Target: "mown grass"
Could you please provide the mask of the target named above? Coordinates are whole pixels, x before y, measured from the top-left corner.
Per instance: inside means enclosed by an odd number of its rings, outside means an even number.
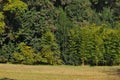
[[[86,66],[62,66],[64,65],[58,66],[41,65],[37,66],[23,65],[4,64],[0,64],[0,80],[120,80],[120,66],[112,66],[114,67],[103,66],[105,67],[101,66],[94,67]]]

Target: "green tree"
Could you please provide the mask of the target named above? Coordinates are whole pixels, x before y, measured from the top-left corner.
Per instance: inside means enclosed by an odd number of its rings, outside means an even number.
[[[80,64],[80,57],[78,51],[79,53],[79,48],[78,50],[79,46],[78,44],[80,44],[79,41],[80,43],[79,38],[79,29],[77,28],[73,28],[69,31],[68,36],[67,49],[65,54],[64,52],[64,58],[63,59],[65,64],[78,65]]]
[[[66,55],[66,62],[68,62],[68,64],[77,65],[83,65],[87,64],[94,65],[99,65],[99,62],[101,62],[103,58],[102,59],[103,55],[103,41],[101,35],[100,37],[100,33],[101,33],[103,28],[101,27],[96,27],[96,25],[90,25],[92,26],[87,27],[89,26],[78,28],[72,28],[74,29],[70,30],[68,43],[68,49]]]
[[[20,0],[8,0],[8,2],[4,5],[3,10],[6,11],[11,11],[9,12],[19,14],[17,13],[22,12],[26,10],[27,10],[27,5],[23,2]]]
[[[105,31],[103,35],[104,45],[105,53],[104,54],[104,58],[106,62],[106,65],[113,65],[120,64],[120,60],[119,59],[120,55],[119,50],[120,49],[119,40],[120,39],[118,31],[110,29],[109,29]]]
[[[91,8],[91,4],[89,0],[72,0],[72,2],[68,5],[65,7],[65,11],[67,14],[67,15],[70,19],[71,20],[78,25],[82,26],[86,26],[87,25],[91,22],[93,14],[93,12]]]
[[[60,9],[59,7],[58,12],[59,12],[58,15],[56,22],[57,29],[55,33],[56,37],[58,41],[57,42],[59,43],[61,54],[61,58],[65,59],[64,58],[64,54],[66,53],[67,48],[68,34],[69,31],[72,26],[72,22],[70,21],[66,15],[66,14],[61,7]]]
[[[0,62],[2,63],[11,62],[12,55],[16,50],[16,45],[13,43],[9,42],[8,44],[3,44],[1,49],[0,50]]]
[[[46,59],[46,63],[51,64],[59,64],[60,62],[60,53],[58,44],[56,42],[55,36],[53,35],[54,34],[49,31],[44,34],[43,35],[41,39],[41,46],[40,44],[41,48],[41,51],[40,51],[42,58],[45,58]]]
[[[11,59],[13,63],[17,63],[28,64],[33,64],[34,62],[34,51],[31,47],[26,45],[26,44],[22,42],[18,45],[17,49],[18,50],[14,52],[12,56],[12,59]]]

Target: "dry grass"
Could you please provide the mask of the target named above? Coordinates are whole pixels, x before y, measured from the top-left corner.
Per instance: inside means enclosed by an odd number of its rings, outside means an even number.
[[[44,65],[37,66],[21,65],[4,64],[0,64],[0,79],[4,78],[8,78],[18,80],[120,80],[120,66],[108,67],[106,66],[102,67],[98,67],[82,66],[45,66],[47,65],[43,66]]]

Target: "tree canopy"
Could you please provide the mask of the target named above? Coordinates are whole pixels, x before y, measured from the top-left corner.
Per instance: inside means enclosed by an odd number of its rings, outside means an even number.
[[[120,0],[0,0],[0,63],[4,63],[25,64],[48,64],[53,65],[57,64],[76,65],[120,65],[120,12],[119,14],[120,8]]]

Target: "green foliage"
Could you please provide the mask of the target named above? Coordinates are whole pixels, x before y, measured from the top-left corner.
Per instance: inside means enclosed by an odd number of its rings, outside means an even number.
[[[103,11],[102,12],[98,14],[100,18],[102,24],[106,24],[110,27],[113,27],[114,21],[113,14],[113,10],[109,8],[103,8]]]
[[[5,11],[16,12],[14,13],[23,12],[25,10],[27,10],[27,5],[23,2],[19,0],[8,0],[8,3],[5,4],[3,10]]]
[[[53,34],[49,31],[47,32],[42,36],[41,41],[41,53],[42,57],[46,59],[46,63],[51,64],[58,64],[60,61],[60,54],[58,44],[57,45],[56,40]]]
[[[91,65],[119,65],[120,63],[120,28],[120,12],[119,14],[120,6],[120,0],[0,0],[0,62],[3,63],[9,62],[13,63],[30,64],[62,64],[60,63],[71,65],[86,65],[84,64]],[[105,24],[103,25],[100,24]]]
[[[5,25],[3,12],[0,12],[0,34],[2,34],[5,30]]]
[[[120,38],[118,31],[114,30],[106,30],[104,34],[103,33],[104,47],[105,51],[104,56],[105,62],[106,60],[106,65],[113,65],[120,64],[119,58],[118,58],[120,55],[119,51],[120,51],[119,37]]]
[[[9,42],[8,44],[4,44],[0,50],[0,62],[5,63],[10,61],[12,57],[12,54],[16,51],[15,47],[16,47],[13,43]]]
[[[28,46],[24,43],[20,43],[17,48],[17,51],[13,53],[12,58],[13,56],[13,63],[17,63],[28,64],[33,64],[34,62],[34,50],[29,46]]]
[[[93,26],[85,27],[81,27],[80,29],[78,28],[73,28],[72,31],[71,29],[69,34],[68,47],[67,45],[68,49],[66,55],[67,57],[65,59],[67,64],[78,65],[90,64],[91,65],[115,65],[120,64],[119,62],[119,58],[118,58],[120,54],[119,53],[119,46],[120,48],[119,43],[120,38],[118,32],[118,31],[110,29],[105,28],[104,25],[96,27],[95,25],[91,25]]]
[[[118,0],[116,0],[115,4],[113,8],[114,11],[113,12],[115,21],[120,21],[120,15],[119,11],[120,7],[120,1]]]
[[[91,4],[89,0],[72,0],[72,2],[68,5],[65,7],[65,10],[67,14],[73,22],[79,22],[79,24],[83,26],[84,25],[82,24],[87,25],[89,24],[91,19],[92,19],[93,14],[93,10],[92,12],[90,5],[91,7]]]
[[[66,64],[77,65],[81,64],[80,58],[81,60],[80,53],[80,45],[78,45],[82,43],[81,42],[79,34],[79,29],[78,28],[74,28],[72,29],[71,29],[68,35],[68,39],[67,48],[68,48],[65,54],[64,55],[64,59]]]
[[[57,9],[59,10],[59,15],[58,15],[56,23],[58,24],[56,24],[57,26],[57,30],[55,34],[56,34],[56,37],[60,46],[61,53],[61,57],[64,58],[64,54],[65,54],[67,49],[67,45],[68,37],[67,38],[68,34],[68,33],[71,27],[72,27],[72,23],[68,18],[66,15],[66,14],[63,10],[62,8]]]

